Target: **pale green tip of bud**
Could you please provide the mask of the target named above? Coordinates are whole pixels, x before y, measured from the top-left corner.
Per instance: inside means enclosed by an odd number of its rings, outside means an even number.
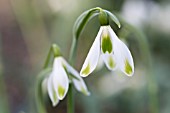
[[[61,54],[59,46],[56,44],[52,44],[51,49],[52,47],[52,51],[55,57],[61,56]]]

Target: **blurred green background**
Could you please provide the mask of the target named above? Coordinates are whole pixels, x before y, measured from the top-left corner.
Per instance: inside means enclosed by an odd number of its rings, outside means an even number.
[[[135,73],[133,77],[128,77],[119,72],[109,72],[104,65],[101,69],[97,70],[87,78],[85,80],[91,93],[91,96],[87,97],[76,92],[75,91],[76,113],[170,113],[170,59],[170,0],[0,0],[0,113],[37,113],[35,103],[35,99],[34,95],[35,91],[35,83],[37,75],[41,70],[51,44],[56,42],[60,47],[63,55],[67,60],[69,55],[72,38],[72,27],[77,17],[84,11],[94,7],[100,7],[113,12],[121,18],[122,27],[119,30],[113,22],[109,22],[120,38],[124,39],[129,46],[135,61]],[[99,29],[100,25],[97,18],[94,18],[88,23],[80,37],[75,68],[79,71],[89,50],[89,49]],[[47,108],[49,113],[66,113],[66,97],[57,107],[53,108],[52,109],[50,99],[47,100]],[[147,45],[146,40],[148,41],[149,49]]]

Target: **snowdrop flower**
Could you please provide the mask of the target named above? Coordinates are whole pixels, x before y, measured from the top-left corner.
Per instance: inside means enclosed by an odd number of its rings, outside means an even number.
[[[69,86],[69,82],[71,82],[72,81],[75,87],[78,91],[84,93],[82,94],[88,95],[90,94],[89,91],[88,91],[84,81],[83,80],[79,75],[79,74],[74,68],[69,65],[63,57],[59,56],[54,59],[53,67],[52,71],[49,76],[47,82],[47,88],[48,94],[52,102],[53,106],[56,106],[60,100],[63,100],[66,95],[68,91]],[[70,76],[67,75],[70,74]]]
[[[131,53],[125,44],[120,40],[112,29],[109,25],[105,25],[101,26],[96,38],[91,47],[87,56],[80,72],[81,77],[85,77],[92,73],[96,67],[97,66],[100,55],[101,55],[102,59],[104,60],[105,64],[109,70],[113,70],[119,69],[128,76],[132,76],[134,72],[134,64],[133,59]]]

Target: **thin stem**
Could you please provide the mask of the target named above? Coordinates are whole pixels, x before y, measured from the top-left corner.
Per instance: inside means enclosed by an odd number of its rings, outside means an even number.
[[[45,78],[47,75],[46,73],[49,71],[47,68],[50,62],[51,55],[53,48],[51,47],[49,51],[43,67],[43,71],[38,75],[36,86],[36,92],[35,90],[36,94],[36,101],[38,109],[38,112],[41,113],[47,113],[46,108],[45,110],[46,106],[45,108],[45,102],[43,100],[42,87],[42,83]]]
[[[51,47],[48,53],[47,57],[44,64],[43,69],[47,68],[50,61],[52,49]]]
[[[77,44],[78,40],[75,38],[73,38],[73,40],[70,53],[69,59],[69,63],[72,65],[74,65],[75,60],[76,58]]]
[[[73,89],[73,85],[74,84],[70,83],[69,88],[67,100],[67,113],[74,113],[74,100]],[[75,60],[76,56],[77,44],[77,40],[74,36],[73,39],[70,55],[69,58],[69,63],[70,61],[71,65],[74,65]]]
[[[67,103],[67,113],[74,113],[74,100],[73,89],[73,85],[72,82],[69,86],[68,94]]]
[[[51,52],[54,56],[55,57],[56,57],[60,55],[60,51],[58,46],[55,44],[53,44],[50,49],[48,53],[47,57],[44,64],[43,69],[46,69],[48,66],[50,62],[51,54]]]

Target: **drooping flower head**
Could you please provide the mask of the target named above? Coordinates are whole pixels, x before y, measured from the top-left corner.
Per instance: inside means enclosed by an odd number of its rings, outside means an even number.
[[[101,26],[99,31],[91,47],[87,56],[80,72],[81,77],[85,77],[92,73],[96,67],[98,63],[99,57],[101,56],[106,65],[109,70],[113,70],[119,69],[128,76],[132,76],[134,72],[134,64],[133,59],[131,53],[128,48],[117,36],[110,26],[108,20],[108,12],[104,12],[103,9],[99,15],[99,18]]]
[[[78,91],[84,93],[82,94],[88,95],[90,94],[89,91],[88,91],[84,81],[83,80],[80,76],[78,72],[66,62],[66,61],[63,57],[59,56],[60,57],[56,57],[54,60],[52,71],[48,77],[47,84],[47,88],[48,94],[52,102],[53,106],[56,106],[60,100],[63,100],[66,95],[68,91],[69,86],[69,82],[72,81],[75,87]]]
[[[107,26],[101,26],[96,38],[92,45],[83,65],[80,74],[83,78],[84,77],[88,76],[96,67],[97,66],[100,55],[104,61],[108,69],[111,70],[119,69],[127,75],[130,76],[132,76],[134,72],[134,65],[132,56],[129,50],[125,44],[119,39],[118,38],[110,26],[109,25]]]

